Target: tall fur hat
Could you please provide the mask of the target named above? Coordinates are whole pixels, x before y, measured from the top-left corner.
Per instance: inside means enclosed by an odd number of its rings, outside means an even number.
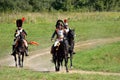
[[[23,23],[22,19],[17,19],[16,22],[16,26],[18,27],[22,27],[22,23]]]

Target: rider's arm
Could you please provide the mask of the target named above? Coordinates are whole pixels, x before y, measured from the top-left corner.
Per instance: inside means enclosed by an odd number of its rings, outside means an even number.
[[[18,30],[15,30],[14,37],[16,37],[17,31]]]
[[[56,33],[56,31],[54,31],[54,33],[52,35],[51,39],[53,39]]]
[[[25,30],[23,29],[24,34],[27,36],[27,34]]]

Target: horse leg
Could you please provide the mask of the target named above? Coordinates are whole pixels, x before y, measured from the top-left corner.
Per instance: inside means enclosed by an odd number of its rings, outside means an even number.
[[[55,64],[56,72],[59,71],[58,60],[56,60],[56,66]]]
[[[57,61],[56,60],[56,65],[55,66],[56,72],[60,70],[59,67],[60,63]]]
[[[63,58],[62,57],[60,62],[62,67],[63,65]]]
[[[54,61],[55,65],[55,68],[56,72],[60,70],[59,67],[60,67],[60,63],[58,59],[59,58],[55,59],[55,63]]]
[[[68,64],[68,59],[66,57],[65,62],[66,72],[70,72],[68,70],[67,62]]]
[[[22,53],[22,63],[21,67],[23,67],[24,55],[24,53]]]
[[[58,60],[57,65],[57,71],[60,71],[60,60]]]
[[[21,61],[20,52],[18,55],[18,62],[20,68],[21,66]]]
[[[58,69],[58,58],[56,54],[58,53],[53,53],[53,61],[55,65],[55,70],[57,73]],[[56,48],[55,47],[55,49],[56,49]],[[56,52],[56,51],[55,50],[55,52]]]
[[[55,67],[55,71],[58,71],[57,61],[56,60],[54,61]]]
[[[54,54],[53,56],[53,61],[55,65],[55,71],[57,71],[57,62]]]
[[[73,53],[71,51],[70,56],[70,68],[72,68],[72,63]]]
[[[17,66],[17,58],[15,53],[14,57],[15,63],[16,68]]]
[[[66,72],[70,72],[68,70],[68,65],[67,67],[68,61],[68,55],[66,55],[65,58],[65,62]]]

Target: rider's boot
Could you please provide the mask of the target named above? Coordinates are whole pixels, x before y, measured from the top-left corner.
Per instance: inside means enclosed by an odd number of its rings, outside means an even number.
[[[26,47],[25,54],[25,56],[29,56],[28,53],[28,47]]]
[[[15,45],[12,45],[12,51],[11,55],[15,55]]]

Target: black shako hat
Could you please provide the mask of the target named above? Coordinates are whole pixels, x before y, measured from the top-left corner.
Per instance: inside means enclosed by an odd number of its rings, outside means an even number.
[[[16,26],[18,27],[22,27],[23,22],[22,19],[17,19],[16,22]]]

